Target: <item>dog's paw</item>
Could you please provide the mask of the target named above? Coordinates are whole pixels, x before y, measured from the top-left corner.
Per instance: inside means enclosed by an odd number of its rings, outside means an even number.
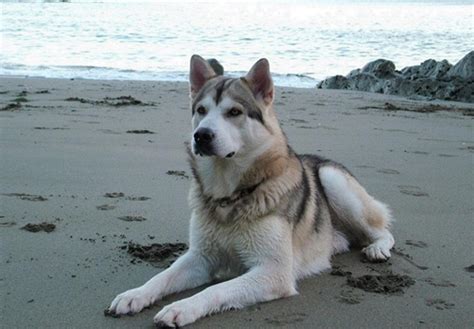
[[[391,256],[390,250],[387,248],[375,243],[372,244],[362,249],[362,252],[369,261],[374,262],[383,262],[388,260]]]
[[[109,309],[109,312],[115,314],[132,314],[140,312],[144,308],[149,306],[155,302],[152,294],[142,287],[129,290],[116,296],[114,300],[113,300]]]
[[[181,327],[194,322],[201,316],[195,306],[191,305],[185,301],[179,301],[166,306],[154,317],[154,322],[157,328],[176,328]]]

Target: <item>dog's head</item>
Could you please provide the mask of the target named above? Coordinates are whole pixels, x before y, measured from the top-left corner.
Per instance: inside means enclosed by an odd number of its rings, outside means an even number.
[[[272,133],[272,127],[274,119],[272,108],[274,89],[269,69],[269,62],[265,59],[261,59],[255,63],[245,77],[237,78],[230,78],[217,75],[205,59],[197,55],[192,55],[190,63],[190,89],[192,113],[192,137],[193,153],[203,156],[213,156],[221,158],[229,158],[248,157],[252,154],[263,152]]]

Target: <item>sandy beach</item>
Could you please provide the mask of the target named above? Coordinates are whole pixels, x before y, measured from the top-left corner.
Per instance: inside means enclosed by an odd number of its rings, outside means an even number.
[[[74,80],[0,77],[0,322],[4,328],[153,328],[152,317],[165,305],[194,293],[200,289],[167,297],[140,314],[118,318],[106,317],[103,312],[118,293],[142,284],[173,261],[182,250],[167,251],[159,262],[142,259],[130,248],[129,243],[143,245],[188,242],[188,221],[187,192],[190,175],[183,143],[190,138],[190,115],[187,83],[177,82]],[[388,263],[372,264],[364,262],[357,250],[334,257],[334,271],[300,281],[298,296],[204,318],[188,328],[466,328],[474,326],[473,243],[474,155],[473,104],[437,101],[417,101],[391,96],[353,91],[277,88],[275,108],[291,144],[298,153],[316,153],[344,163],[359,179],[371,194],[390,205],[397,220],[393,230],[396,241],[392,259]],[[406,286],[374,293],[366,283],[361,289],[349,284],[364,275],[386,276],[392,274],[405,278]]]

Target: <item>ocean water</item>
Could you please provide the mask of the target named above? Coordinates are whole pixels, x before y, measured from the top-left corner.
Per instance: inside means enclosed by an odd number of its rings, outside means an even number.
[[[73,1],[69,3],[31,3],[1,2],[1,18],[0,75],[15,75],[72,78],[159,80],[187,80],[189,57],[196,53],[208,58],[217,58],[231,75],[243,75],[261,56],[269,59],[276,84],[284,86],[312,87],[329,75],[344,74],[378,58],[392,59],[398,68],[418,64],[428,58],[456,62],[474,48],[474,6],[472,1],[320,1],[260,2],[209,4],[176,1],[172,3],[154,2],[110,2],[92,3]]]

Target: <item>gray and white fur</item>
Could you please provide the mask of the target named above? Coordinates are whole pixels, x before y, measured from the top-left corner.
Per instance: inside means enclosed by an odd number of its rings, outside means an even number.
[[[192,122],[192,133],[188,152],[193,178],[189,195],[189,202],[192,212],[190,221],[189,250],[170,267],[155,276],[143,285],[120,294],[111,302],[110,311],[119,314],[136,313],[167,295],[206,284],[217,278],[228,280],[215,284],[192,296],[167,305],[154,318],[154,322],[161,327],[182,327],[210,314],[297,294],[297,280],[329,269],[331,256],[348,250],[350,244],[360,245],[365,256],[372,261],[383,261],[389,258],[395,240],[389,230],[392,219],[388,207],[368,194],[352,174],[342,165],[315,155],[298,155],[291,149],[277,119],[273,106],[274,88],[267,59],[262,59],[256,62],[244,78],[219,77],[202,57],[195,55],[191,57],[190,74],[190,87]]]

